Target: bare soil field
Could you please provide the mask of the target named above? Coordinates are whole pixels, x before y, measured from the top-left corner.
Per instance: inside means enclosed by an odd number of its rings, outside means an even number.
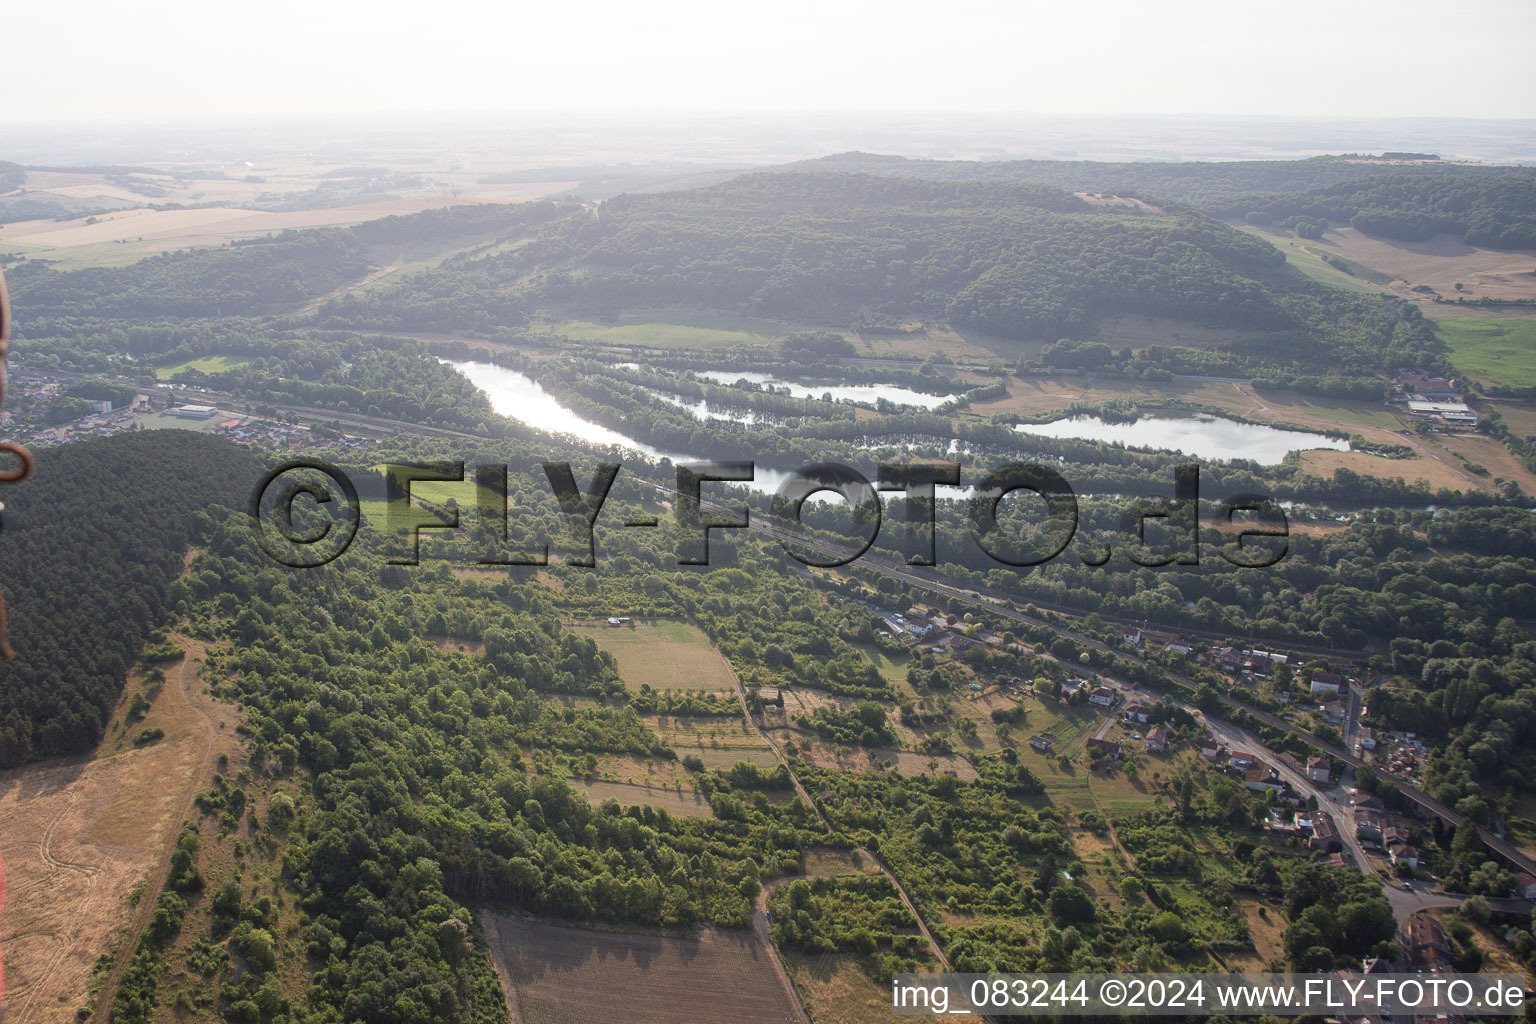
[[[1162,208],[1155,206],[1137,198],[1125,197],[1104,193],[1075,192],[1074,194],[1091,205],[1102,206],[1119,206],[1157,213],[1162,212]]]
[[[45,763],[0,773],[0,859],[5,871],[5,907],[0,919],[0,954],[5,962],[7,1020],[26,1023],[74,1020],[74,1011],[83,1003],[93,966],[130,920],[129,897],[136,885],[155,872],[174,835],[187,802],[215,750],[235,745],[235,709],[213,702],[204,692],[193,662],[179,681],[176,663],[165,666],[167,678],[142,722],[123,723],[121,705],[95,758]],[[164,738],[141,747],[131,741],[143,728],[163,728]],[[125,689],[125,697],[144,688],[136,679]]]
[[[713,812],[707,801],[695,790],[687,786],[679,788],[656,785],[639,785],[619,782],[570,780],[570,787],[585,794],[590,802],[595,805],[613,797],[621,806],[648,805],[659,810],[664,808],[670,815],[694,817],[713,817]]]
[[[803,1021],[775,968],[774,955],[754,933],[703,929],[697,939],[622,932],[592,931],[495,915],[487,911],[480,916],[508,1002],[513,1024],[571,1024],[604,1018],[622,1019],[627,1024],[671,1024],[678,1021],[707,1021],[717,1024],[766,1024]]]
[[[643,684],[655,690],[696,690],[710,692],[734,691],[733,679],[728,665],[703,632],[691,624],[677,621],[640,622],[633,622],[617,627],[601,624],[575,626],[571,628],[590,637],[598,646],[616,659],[620,676],[628,689],[638,691]]]

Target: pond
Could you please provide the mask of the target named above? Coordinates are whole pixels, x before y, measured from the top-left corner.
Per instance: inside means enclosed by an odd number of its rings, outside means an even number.
[[[1129,422],[1107,422],[1095,416],[1075,416],[1040,424],[1020,424],[1014,428],[1020,432],[1056,438],[1070,438],[1123,444],[1127,447],[1173,451],[1208,460],[1248,459],[1261,464],[1279,464],[1290,451],[1314,449],[1349,451],[1349,442],[1314,433],[1240,422],[1208,415],[1145,417]]]

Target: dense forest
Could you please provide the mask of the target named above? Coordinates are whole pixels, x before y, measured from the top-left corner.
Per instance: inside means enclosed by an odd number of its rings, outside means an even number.
[[[1465,235],[1469,243],[1504,249],[1532,248],[1532,188],[1536,186],[1536,168],[1466,164],[1428,160],[1395,160],[1354,156],[1327,156],[1301,160],[1177,163],[1111,163],[1040,160],[974,162],[917,160],[863,153],[851,153],[788,165],[788,171],[851,172],[955,182],[1039,182],[1066,189],[1186,204],[1214,217],[1238,219],[1255,210],[1278,220],[1300,217],[1347,223],[1360,216],[1355,226],[1368,233],[1413,241],[1441,231]]]
[[[462,207],[376,221],[353,228],[295,232],[219,248],[164,254],[127,267],[61,271],[27,260],[11,272],[21,334],[60,348],[95,350],[94,366],[110,353],[207,349],[214,335],[193,323],[222,319],[225,351],[261,351],[274,330],[303,326],[326,329],[465,332],[506,340],[526,335],[533,310],[553,306],[596,316],[639,305],[683,304],[842,327],[926,319],[1019,339],[1092,339],[1102,319],[1134,313],[1234,330],[1233,341],[1207,350],[1169,346],[1138,354],[1132,373],[1247,373],[1319,391],[1324,376],[1358,379],[1394,365],[1436,365],[1440,346],[1422,323],[1371,298],[1323,288],[1293,273],[1273,245],[1188,209],[1155,212],[1091,204],[1049,185],[1007,183],[945,183],[877,176],[777,172],[744,176],[712,187],[668,194],[618,196],[592,211],[576,203]],[[309,314],[299,308],[365,275],[372,248],[389,242],[495,238],[499,244],[467,249],[428,267],[322,302]],[[1071,367],[1086,351],[1057,360]]]
[[[1469,244],[1507,250],[1536,248],[1536,177],[1529,174],[1409,176],[1394,173],[1293,193],[1255,196],[1242,204],[1250,209],[1236,214],[1254,222],[1292,222],[1300,220],[1349,225],[1368,235],[1407,241],[1423,241],[1440,234],[1454,234]]]
[[[215,522],[229,518],[242,505],[259,470],[257,457],[230,442],[172,429],[120,436],[49,449],[39,454],[35,477],[7,492],[4,541],[0,546],[0,574],[7,600],[9,634],[18,656],[0,663],[0,766],[12,766],[33,758],[78,753],[91,749],[120,693],[128,670],[152,631],[163,627],[174,602],[167,597],[170,586],[182,569],[184,555]]]

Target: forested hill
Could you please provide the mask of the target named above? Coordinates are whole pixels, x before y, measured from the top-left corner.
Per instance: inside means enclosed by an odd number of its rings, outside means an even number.
[[[1368,235],[1416,242],[1442,234],[1455,234],[1469,244],[1507,250],[1536,248],[1536,174],[1513,173],[1492,175],[1465,175],[1413,176],[1389,174],[1291,193],[1257,195],[1239,200],[1222,213],[1256,219],[1256,213],[1273,221],[1302,217],[1318,222],[1345,223]]]
[[[1389,175],[1405,179],[1515,177],[1536,179],[1536,167],[1509,165],[1482,165],[1433,160],[1409,162],[1350,156],[1323,156],[1300,160],[1263,160],[1195,162],[1112,162],[1053,160],[970,161],[960,160],[919,160],[887,155],[854,152],[786,165],[782,170],[789,173],[812,172],[868,173],[885,176],[959,182],[1036,182],[1072,191],[1104,192],[1181,202],[1216,215],[1229,210],[1244,211],[1240,204],[1248,197],[1286,192],[1294,193]]]
[[[0,662],[0,766],[11,766],[35,757],[85,752],[96,742],[123,685],[127,671],[152,631],[163,622],[170,586],[182,570],[184,554],[214,522],[236,516],[261,472],[257,456],[229,441],[186,430],[157,430],[84,441],[39,452],[35,477],[5,491],[4,533],[0,533],[0,576],[16,658]]]
[[[687,303],[837,326],[925,317],[1012,338],[1090,338],[1104,317],[1132,313],[1240,330],[1264,337],[1254,355],[1309,367],[1372,372],[1390,359],[1422,361],[1432,343],[1399,324],[1378,299],[1350,296],[1312,284],[1287,269],[1280,252],[1266,242],[1192,211],[1160,213],[1118,206],[1092,205],[1051,186],[999,183],[961,184],[860,175],[767,172],[688,192],[615,198],[599,207],[597,231],[585,227],[568,238],[569,274],[548,273],[546,296],[590,308]]]
[[[370,266],[370,247],[401,243],[519,235],[579,209],[578,205],[534,202],[519,204],[473,204],[382,218],[347,228],[290,230],[274,236],[215,247],[169,252],[122,267],[96,267],[62,272],[33,259],[21,262],[7,271],[20,336],[73,336],[91,328],[194,318],[253,317],[289,313],[306,302],[363,278]]]

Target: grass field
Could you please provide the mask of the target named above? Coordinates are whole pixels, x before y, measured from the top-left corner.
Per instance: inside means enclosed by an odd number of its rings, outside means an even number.
[[[690,787],[673,788],[656,785],[637,785],[623,782],[570,780],[568,785],[584,794],[592,804],[597,805],[612,797],[623,807],[647,805],[659,810],[664,809],[671,815],[693,817],[713,817],[713,811],[704,797]]]
[[[610,325],[580,320],[555,322],[548,325],[551,330],[574,339],[608,345],[663,349],[681,348],[696,349],[719,349],[750,345],[768,345],[778,337],[791,332],[792,327],[767,321],[758,321],[700,312],[696,314],[658,314],[656,320],[637,316]]]
[[[600,648],[613,656],[626,687],[637,692],[645,684],[656,690],[693,690],[720,692],[733,690],[733,681],[727,664],[702,631],[690,624],[678,620],[641,623],[632,622],[622,627],[595,624],[570,627],[575,631],[590,636]]]
[[[786,965],[814,1020],[844,1024],[887,1024],[904,1018],[895,1016],[891,1007],[892,997],[889,989],[878,984],[864,971],[856,958],[847,954],[827,954],[819,956],[792,953],[785,956]],[[950,1013],[944,1015],[945,1019],[977,1023],[982,1019],[974,1015]]]
[[[569,1024],[600,1019],[624,1020],[627,1024],[671,1024],[678,1021],[708,1021],[720,1024],[754,1024],[800,1020],[795,1004],[775,969],[773,954],[755,933],[704,929],[697,939],[622,932],[592,931],[515,919],[484,912],[481,918],[508,1001],[512,1024]]]
[[[1455,318],[1436,321],[1436,331],[1450,349],[1450,358],[1457,368],[1477,378],[1495,384],[1520,388],[1536,386],[1536,319]]]
[[[731,769],[737,762],[745,761],[753,764],[760,768],[773,769],[779,762],[772,750],[766,747],[726,747],[714,748],[702,745],[692,748],[674,744],[674,748],[680,756],[694,755],[699,757],[707,769]]]
[[[217,355],[213,355],[190,360],[169,366],[157,367],[155,373],[158,378],[167,379],[182,371],[192,370],[208,374],[220,373],[249,363],[251,359]]]

